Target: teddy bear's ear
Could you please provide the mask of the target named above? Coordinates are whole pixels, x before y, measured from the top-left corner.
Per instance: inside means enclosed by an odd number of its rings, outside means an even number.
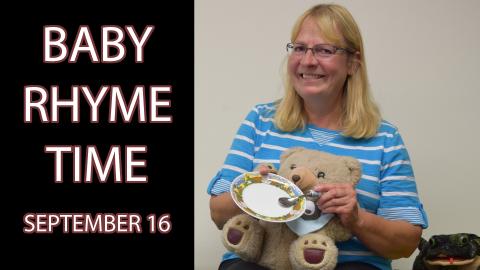
[[[280,160],[281,163],[291,155],[295,153],[300,152],[305,150],[305,148],[299,147],[295,147],[285,150],[282,154]]]
[[[349,169],[351,174],[351,179],[355,185],[360,179],[361,177],[361,167],[359,162],[357,159],[350,157],[344,156],[342,158]]]

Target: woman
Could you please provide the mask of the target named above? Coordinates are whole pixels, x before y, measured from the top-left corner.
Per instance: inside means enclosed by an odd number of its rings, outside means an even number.
[[[339,248],[338,269],[391,269],[391,260],[410,256],[419,242],[423,228],[428,226],[426,215],[419,200],[409,156],[398,130],[388,122],[381,120],[380,114],[369,93],[362,38],[353,17],[345,8],[337,5],[317,5],[306,11],[297,21],[292,32],[291,43],[287,44],[288,58],[285,96],[278,102],[255,106],[240,127],[238,131],[224,165],[209,185],[211,215],[218,228],[222,228],[228,219],[242,212],[235,204],[228,192],[231,181],[241,173],[251,171],[261,163],[271,162],[278,167],[280,154],[287,148],[299,146],[357,158],[361,162],[363,175],[357,186],[336,184],[325,184],[315,187],[322,195],[317,204],[323,213],[335,213],[345,227],[351,230],[354,236],[351,240],[336,244]],[[219,269],[264,269],[259,266],[239,260],[235,254],[227,253]]]

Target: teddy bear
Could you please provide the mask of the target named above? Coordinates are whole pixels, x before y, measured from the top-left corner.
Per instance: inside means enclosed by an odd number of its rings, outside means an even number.
[[[297,235],[287,223],[277,223],[258,220],[246,214],[240,214],[231,218],[224,226],[222,232],[222,240],[225,247],[247,261],[253,262],[270,269],[280,270],[301,269],[314,269],[329,270],[334,269],[337,263],[338,250],[335,244],[336,241],[345,241],[351,238],[351,233],[342,226],[338,217],[331,214],[323,214],[332,216],[324,226],[309,233]],[[277,174],[291,181],[305,193],[320,183],[351,183],[355,185],[361,177],[361,170],[360,163],[355,159],[351,157],[333,155],[320,151],[301,148],[291,148],[283,152],[280,159],[280,167]],[[314,202],[309,202],[315,209],[308,207],[304,215],[295,221],[307,220],[319,216],[314,213],[320,211]]]

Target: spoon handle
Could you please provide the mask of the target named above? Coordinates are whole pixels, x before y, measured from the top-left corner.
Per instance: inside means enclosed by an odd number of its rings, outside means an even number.
[[[315,201],[319,199],[321,195],[320,193],[313,190],[308,190],[304,195],[306,198],[311,200]]]

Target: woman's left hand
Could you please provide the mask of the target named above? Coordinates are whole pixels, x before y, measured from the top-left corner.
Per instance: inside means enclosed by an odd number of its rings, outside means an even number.
[[[355,188],[352,184],[344,183],[339,183],[337,184],[320,184],[314,188],[314,190],[321,193],[321,195],[317,202],[319,209],[324,213],[332,213],[338,216],[343,226],[349,229],[351,229],[359,223],[359,211]]]

